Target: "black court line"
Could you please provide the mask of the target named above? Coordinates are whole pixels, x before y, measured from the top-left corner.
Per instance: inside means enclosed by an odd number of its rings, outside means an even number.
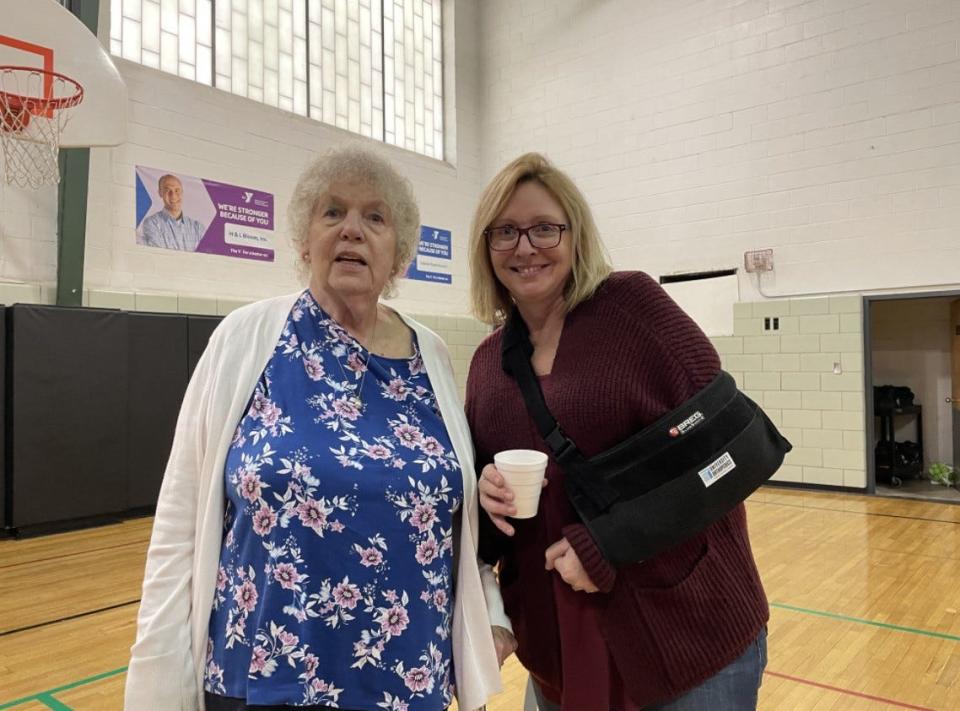
[[[779,506],[810,510],[824,511],[835,513],[850,514],[862,516],[873,516],[882,517],[956,525],[960,525],[960,521],[952,521],[948,520],[906,515],[875,512],[853,511],[826,507],[763,501],[750,499],[747,503],[754,505],[762,505]]]
[[[143,545],[149,542],[149,537],[143,541],[137,541],[80,551],[73,553],[68,553],[39,559],[22,561],[18,563],[12,563],[5,565],[0,565],[0,570],[6,569],[23,565],[34,564],[64,559],[76,556],[106,551],[134,545]]]
[[[140,598],[93,610],[83,612],[57,619],[0,632],[0,637],[6,636],[21,632],[27,631],[81,618],[139,603]]]

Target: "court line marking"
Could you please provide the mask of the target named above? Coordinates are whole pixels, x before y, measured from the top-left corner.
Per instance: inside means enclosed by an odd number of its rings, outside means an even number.
[[[0,711],[32,701],[39,701],[55,711],[72,711],[70,707],[56,699],[51,695],[66,691],[126,672],[127,666],[106,672],[59,687],[4,703],[0,705]],[[915,711],[936,711],[931,708],[913,705],[907,703],[822,683],[770,670],[765,670],[764,674],[801,684],[833,691],[838,693],[880,702]]]
[[[887,623],[878,622],[835,613],[774,602],[770,602],[770,607],[892,630],[960,642],[960,636]],[[82,679],[75,682],[0,704],[0,711],[32,701],[38,701],[54,711],[72,711],[70,707],[57,700],[53,695],[127,672],[128,667],[124,667]],[[798,683],[916,711],[934,711],[936,710],[851,690],[765,669],[764,674]],[[749,503],[841,513],[904,519],[937,523],[960,524],[956,521],[873,512],[855,511],[825,507],[755,500]],[[55,620],[0,633],[0,637],[123,607],[140,601],[136,600]],[[49,558],[1,566],[2,569],[30,563],[41,562],[133,545],[143,545],[135,541],[110,547]]]
[[[960,521],[894,514],[864,511],[854,511],[821,506],[813,506],[797,504],[748,499],[747,503],[751,505],[757,505],[778,506],[808,510],[823,511],[841,514],[851,514],[863,516],[873,516],[909,520],[956,525],[960,525]]]
[[[33,565],[39,563],[62,560],[68,558],[93,553],[97,553],[135,545],[143,545],[149,542],[149,536],[142,541],[135,541],[99,548],[72,553],[68,553],[50,557],[24,561],[16,563],[11,563],[4,565],[0,565],[0,570],[4,570],[24,565]]]
[[[917,711],[937,711],[931,708],[913,705],[908,703],[864,693],[838,687],[794,676],[768,670],[764,670],[764,674],[788,680],[797,683],[833,691],[842,694],[874,701],[898,707],[898,708],[909,709]]]
[[[128,667],[125,666],[117,669],[105,672],[58,687],[33,694],[8,702],[0,703],[0,711],[32,701],[38,701],[49,705],[47,699],[52,700],[61,706],[53,706],[50,708],[59,709],[70,709],[57,700],[52,698],[54,694],[71,690],[75,688],[111,677],[126,672]]]
[[[960,636],[888,623],[878,622],[835,613],[807,608],[776,602],[770,602],[770,607],[805,614],[872,626],[879,628],[960,642]],[[67,706],[51,706],[47,700],[60,704],[52,695],[126,672],[127,666],[106,672],[59,687],[43,691],[8,702],[0,703],[0,711],[31,701],[38,701],[47,705],[55,711],[71,711]],[[835,691],[841,693],[878,701],[917,711],[936,711],[925,707],[916,706],[895,701],[800,678],[777,672],[767,671],[763,673],[800,683]]]
[[[889,630],[904,632],[960,642],[960,636],[952,634],[888,623],[881,622],[825,611],[816,610],[777,602],[769,602],[770,607],[838,620],[857,623]]]
[[[123,602],[113,605],[93,610],[83,612],[61,618],[55,619],[5,631],[0,631],[0,637],[8,636],[20,632],[28,631],[63,622],[69,621],[135,604],[140,602],[140,598],[139,599]]]
[[[45,695],[40,695],[36,700],[45,705],[53,711],[73,711],[73,709],[57,699],[51,696]]]

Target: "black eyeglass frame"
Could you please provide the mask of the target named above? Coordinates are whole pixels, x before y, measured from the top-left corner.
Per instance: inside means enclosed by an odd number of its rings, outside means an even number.
[[[486,240],[489,249],[496,251],[512,251],[518,246],[521,238],[525,235],[533,248],[538,249],[551,249],[555,248],[560,244],[564,231],[568,229],[569,225],[559,223],[539,222],[524,228],[506,225],[497,228],[491,227],[485,228],[482,233]],[[533,243],[529,231],[542,226],[548,226],[558,228],[557,242],[549,246],[538,246]],[[493,246],[491,241],[494,229],[502,229],[508,227],[516,230],[517,234],[515,239],[509,247],[504,247],[498,248]]]

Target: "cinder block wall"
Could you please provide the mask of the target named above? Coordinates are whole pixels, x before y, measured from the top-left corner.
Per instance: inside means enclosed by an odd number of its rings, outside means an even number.
[[[887,289],[913,290],[935,284],[957,284],[960,243],[956,238],[960,217],[960,50],[960,2],[956,0],[603,0],[482,0],[478,36],[484,90],[482,174],[490,175],[525,150],[544,151],[575,179],[589,200],[617,269],[642,269],[654,275],[737,267],[745,250],[774,248],[777,292],[784,293]],[[764,301],[751,278],[738,274],[742,299]]]
[[[866,457],[863,370],[863,331],[861,296],[856,295],[744,303],[735,304],[734,335],[711,338],[721,355],[723,367],[734,376],[741,388],[763,408],[795,447],[774,479],[780,481],[861,488],[866,488]],[[779,330],[772,330],[774,318],[778,319]]]
[[[455,376],[462,397],[464,396],[467,376],[471,359],[480,342],[490,333],[490,327],[469,316],[412,314],[413,317],[439,334],[447,344],[449,349]]]

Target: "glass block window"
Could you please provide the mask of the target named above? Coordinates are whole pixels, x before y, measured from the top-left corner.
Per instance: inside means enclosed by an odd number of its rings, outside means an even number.
[[[442,160],[444,152],[443,129],[442,0],[111,0],[111,52],[117,56],[333,125],[346,130]]]
[[[214,31],[215,35],[215,87],[276,107],[303,115],[308,115],[307,89],[307,69],[306,8],[303,0],[220,0],[215,3]]]
[[[440,3],[420,0],[382,0],[384,29],[384,140],[388,143],[429,155],[442,155],[443,135],[443,91]]]
[[[138,63],[186,78],[210,84],[212,61],[212,0],[111,0],[111,49],[112,53]]]
[[[309,0],[309,26],[311,93],[311,114],[324,122],[366,136],[383,140],[383,45],[381,0]]]

